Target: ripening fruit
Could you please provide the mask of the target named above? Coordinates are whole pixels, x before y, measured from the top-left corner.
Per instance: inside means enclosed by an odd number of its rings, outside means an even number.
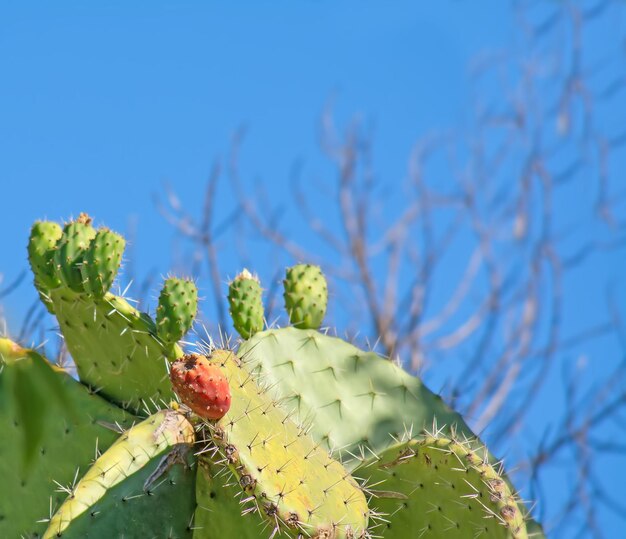
[[[197,354],[189,354],[171,364],[170,377],[175,391],[183,403],[199,416],[207,419],[216,420],[221,418],[229,411],[231,400],[231,394],[228,382],[220,367],[210,362],[205,356]]]

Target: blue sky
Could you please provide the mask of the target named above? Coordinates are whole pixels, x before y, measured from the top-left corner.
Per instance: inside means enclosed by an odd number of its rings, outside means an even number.
[[[324,170],[318,150],[317,130],[321,111],[333,97],[340,122],[359,113],[375,132],[377,166],[392,189],[406,174],[407,158],[416,139],[428,131],[466,122],[469,95],[468,64],[479,52],[512,46],[518,27],[509,3],[501,0],[420,2],[394,0],[380,1],[314,0],[215,2],[73,2],[38,3],[4,1],[0,3],[0,185],[3,193],[0,217],[4,245],[0,253],[0,272],[8,283],[25,268],[25,247],[30,225],[37,218],[63,220],[84,210],[115,230],[126,232],[131,222],[137,227],[132,261],[139,275],[154,270],[164,274],[171,268],[174,232],[155,209],[153,194],[163,194],[163,183],[171,183],[188,209],[200,211],[205,182],[215,157],[225,156],[234,133],[242,124],[248,128],[241,161],[242,172],[252,184],[261,183],[275,200],[288,202],[285,191],[292,165],[300,158],[313,170]],[[28,281],[3,302],[10,330],[16,331],[35,295]],[[233,208],[232,192],[222,188],[218,194],[218,220]],[[224,253],[224,269],[232,275],[238,268],[238,257]],[[596,351],[615,358],[621,354],[609,345]],[[603,514],[608,530],[620,523],[609,514]],[[607,268],[594,268],[582,278],[582,284]],[[625,269],[623,262],[615,258],[615,267]]]

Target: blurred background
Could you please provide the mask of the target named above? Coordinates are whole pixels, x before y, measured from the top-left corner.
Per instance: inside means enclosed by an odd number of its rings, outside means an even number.
[[[162,277],[170,273],[194,276],[204,297],[201,320],[209,333],[232,332],[224,299],[228,281],[244,266],[261,275],[272,323],[284,321],[278,287],[286,264],[302,261],[320,264],[331,280],[330,330],[399,360],[458,410],[504,462],[518,488],[551,537],[619,537],[626,527],[626,503],[621,492],[626,476],[626,95],[626,4],[619,0],[502,0],[417,2],[400,0],[292,0],[221,2],[10,2],[0,2],[0,180],[1,196],[0,305],[1,331],[27,344],[44,342],[50,357],[66,355],[53,321],[39,302],[27,268],[25,248],[30,226],[37,219],[66,220],[84,211],[130,240],[118,286],[144,310],[153,310]]]

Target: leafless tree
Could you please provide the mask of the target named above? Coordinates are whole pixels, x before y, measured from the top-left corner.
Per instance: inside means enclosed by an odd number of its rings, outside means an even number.
[[[292,200],[287,207],[275,205],[261,181],[253,188],[239,176],[240,152],[244,130],[237,131],[228,158],[216,164],[207,183],[204,207],[198,217],[169,190],[157,206],[179,233],[190,264],[185,268],[208,286],[215,303],[204,312],[208,322],[228,327],[223,281],[224,251],[237,248],[241,263],[261,273],[268,288],[269,318],[277,316],[276,293],[284,262],[307,261],[320,263],[331,278],[334,308],[332,322],[345,327],[354,340],[374,342],[383,355],[397,358],[439,390],[496,452],[504,453],[523,495],[537,503],[536,514],[553,536],[603,536],[601,516],[611,512],[625,519],[626,504],[606,483],[611,460],[626,455],[626,393],[626,329],[617,297],[624,297],[618,271],[606,271],[626,249],[626,185],[614,165],[625,155],[626,127],[613,120],[626,110],[625,32],[617,24],[626,12],[622,2],[610,0],[591,2],[534,2],[514,1],[518,32],[513,49],[480,55],[471,67],[470,117],[460,126],[425,136],[414,144],[403,183],[395,182],[375,170],[372,133],[357,120],[342,129],[335,127],[332,106],[322,113],[319,140],[331,174],[311,178],[297,165],[291,178]],[[228,212],[215,207],[216,190],[232,188],[235,202]],[[560,496],[548,496],[562,467],[569,479],[559,484]],[[283,214],[302,219],[302,227],[284,226]],[[581,286],[597,303],[587,309]],[[333,203],[320,212],[321,191]],[[612,357],[600,357],[598,351],[609,349]]]

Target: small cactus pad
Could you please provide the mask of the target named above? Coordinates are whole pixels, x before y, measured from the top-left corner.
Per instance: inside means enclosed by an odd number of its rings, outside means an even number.
[[[63,230],[63,234],[59,242],[56,247],[54,258],[54,263],[63,284],[76,292],[83,292],[83,279],[81,271],[84,255],[88,248],[90,243],[96,235],[96,231],[91,224],[92,220],[87,214],[81,213],[77,220],[66,224]]]
[[[71,484],[78,472],[84,473],[92,463],[95,449],[106,450],[119,435],[104,425],[118,425],[122,428],[129,426],[135,418],[96,395],[90,393],[87,388],[60,369],[52,366],[40,355],[33,351],[24,349],[7,339],[0,339],[0,453],[0,474],[2,481],[0,492],[0,538],[40,537],[48,524],[42,520],[50,517],[50,506],[58,507],[65,497],[55,482],[64,485]]]
[[[422,439],[403,442],[387,449],[377,458],[356,469],[355,474],[364,480],[372,497],[370,504],[373,510],[382,515],[382,523],[374,531],[384,537],[409,537],[462,539],[474,537],[521,539],[528,537],[525,523],[516,498],[511,492],[507,483],[495,469],[475,453],[469,444],[445,438],[428,436]]]
[[[309,264],[299,264],[287,269],[284,281],[284,296],[285,306],[292,324],[299,329],[316,329],[321,326],[326,311],[328,298],[327,282],[320,268]]]
[[[174,343],[180,340],[190,329],[197,311],[197,288],[193,282],[185,279],[170,278],[165,281],[159,297],[157,312],[157,331],[160,338],[167,343]]]
[[[33,225],[28,245],[28,257],[34,276],[35,285],[44,304],[51,313],[53,313],[53,307],[48,295],[50,289],[58,287],[61,283],[54,266],[53,261],[55,247],[62,235],[62,229],[57,223],[51,222],[38,222]]]
[[[205,419],[213,420],[222,418],[230,408],[231,400],[231,392],[224,373],[218,365],[209,362],[206,357],[198,354],[189,354],[171,364],[170,377],[175,391],[183,403],[199,416]]]
[[[432,426],[433,421],[455,427],[459,433],[469,437],[474,436],[460,416],[451,410],[439,397],[428,390],[418,378],[410,375],[394,364],[372,352],[365,352],[340,339],[324,335],[316,331],[285,328],[260,332],[240,346],[238,354],[246,363],[247,367],[258,371],[284,407],[294,411],[302,422],[312,421],[310,435],[334,451],[349,468],[352,455],[357,455],[364,451],[373,451],[376,455],[408,431],[418,434],[422,429]]]
[[[97,233],[84,254],[81,270],[83,281],[84,290],[88,293],[96,297],[103,297],[112,285],[120,266],[125,246],[125,241],[123,237],[118,234],[107,229],[100,229]]]
[[[328,537],[342,538],[359,536],[367,530],[368,510],[365,496],[349,473],[320,447],[277,406],[266,391],[260,386],[232,352],[219,350],[212,353],[209,359],[220,366],[226,373],[233,396],[231,410],[216,424],[206,424],[207,428],[221,455],[221,464],[229,469],[242,489],[242,509],[259,513],[271,522],[275,533],[283,532],[291,536]]]
[[[246,340],[256,333],[262,331],[264,327],[264,310],[262,302],[262,290],[258,278],[252,275],[248,270],[244,269],[229,285],[228,297],[233,324],[238,333]]]
[[[195,505],[195,496],[192,484],[183,479],[186,453],[194,439],[194,429],[181,413],[171,410],[162,410],[126,431],[107,451],[100,456],[78,483],[70,490],[71,494],[51,519],[43,539],[51,539],[55,537],[120,537],[126,534],[136,537],[148,537],[161,536],[169,537],[192,536],[189,530]],[[169,475],[170,467],[179,464],[174,476]],[[181,512],[181,506],[187,510]]]

